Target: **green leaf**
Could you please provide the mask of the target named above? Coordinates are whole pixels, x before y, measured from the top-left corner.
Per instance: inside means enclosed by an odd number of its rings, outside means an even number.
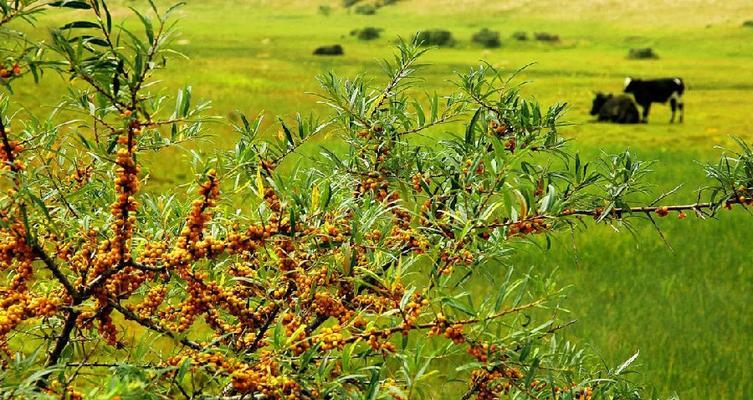
[[[284,132],[286,138],[288,142],[288,146],[290,147],[294,147],[295,146],[295,142],[293,138],[292,133],[281,118],[278,118]]]
[[[49,3],[49,6],[54,7],[59,7],[77,9],[91,9],[91,5],[84,1],[68,0],[63,0],[61,1],[57,1]]]
[[[474,114],[466,129],[465,139],[465,143],[469,145],[475,143],[475,128],[478,120],[482,112],[482,108],[480,106]]]
[[[153,26],[150,19],[146,16],[140,13],[136,9],[132,8],[131,9],[139,18],[144,26],[145,33],[147,37],[149,45],[154,45],[154,39],[155,39]]]
[[[468,305],[461,302],[454,298],[447,298],[443,300],[443,303],[449,307],[462,312],[470,316],[475,316],[476,314],[474,310]]]
[[[100,28],[99,24],[93,22],[85,21],[76,21],[67,24],[61,27],[60,30],[77,29],[96,29]]]
[[[618,375],[620,374],[628,368],[638,357],[640,352],[636,352],[636,353],[623,363],[615,369],[614,374],[614,375]]]

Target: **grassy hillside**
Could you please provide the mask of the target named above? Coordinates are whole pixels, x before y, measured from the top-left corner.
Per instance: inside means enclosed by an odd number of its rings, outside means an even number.
[[[525,74],[527,94],[546,104],[561,100],[570,104],[568,119],[573,124],[564,131],[582,153],[593,155],[601,151],[629,147],[643,158],[659,160],[653,179],[657,193],[683,183],[687,186],[669,201],[682,202],[695,199],[692,190],[703,182],[703,171],[693,162],[715,159],[720,153],[713,147],[728,144],[731,133],[753,141],[753,28],[741,28],[742,21],[753,18],[753,2],[741,0],[725,1],[584,0],[563,6],[560,1],[405,0],[369,16],[355,15],[340,7],[340,2],[289,0],[219,1],[189,2],[182,12],[182,36],[175,46],[191,58],[175,61],[162,77],[171,91],[191,83],[195,97],[213,100],[215,114],[232,117],[236,109],[252,115],[264,109],[272,115],[321,110],[314,97],[305,93],[317,90],[315,74],[332,69],[344,75],[380,73],[375,61],[392,53],[389,45],[397,36],[408,37],[420,29],[442,28],[450,30],[459,42],[454,48],[433,50],[426,58],[425,85],[428,91],[449,92],[454,71],[466,69],[482,60],[509,71],[534,62]],[[664,244],[651,226],[640,227],[637,239],[602,227],[592,232],[560,235],[552,251],[545,252],[531,246],[510,262],[519,270],[533,265],[546,270],[557,270],[563,284],[573,285],[565,305],[578,321],[567,336],[581,343],[591,343],[608,363],[617,363],[640,350],[643,375],[664,396],[676,391],[684,398],[753,399],[753,315],[749,312],[753,297],[753,273],[750,252],[753,219],[743,210],[724,214],[718,221],[661,221],[672,250]],[[625,77],[681,76],[688,84],[685,124],[669,125],[669,107],[654,105],[649,125],[625,126],[592,123],[588,114],[593,90],[620,92]],[[51,106],[67,84],[48,74],[43,85],[17,88],[17,101],[38,110]],[[153,189],[165,188],[186,175],[184,155],[174,152],[150,161]],[[484,27],[501,31],[503,44],[500,49],[486,50],[470,44],[470,35]],[[555,33],[562,38],[559,43],[521,42],[509,38],[514,31]],[[229,146],[236,140],[225,125],[216,125],[214,139],[193,146],[199,149]],[[383,28],[382,39],[363,43],[348,35],[351,30],[368,26]],[[344,57],[318,58],[310,54],[316,46],[336,43],[344,45]],[[659,60],[627,60],[630,47],[651,47],[659,54]],[[39,35],[45,35],[44,27],[60,24],[60,16],[40,20]],[[327,17],[318,11],[321,4],[330,4],[332,11]]]

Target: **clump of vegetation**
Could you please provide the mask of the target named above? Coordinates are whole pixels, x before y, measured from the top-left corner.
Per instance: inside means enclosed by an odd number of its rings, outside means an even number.
[[[484,28],[472,35],[472,42],[480,45],[486,48],[497,48],[501,46],[500,34],[498,31],[494,31],[487,28]]]
[[[343,4],[345,8],[349,8],[354,6],[360,3],[361,4],[354,8],[354,13],[362,15],[375,15],[380,8],[396,4],[399,0],[377,0],[374,2],[369,4],[365,4],[361,3],[361,0],[343,0]]]
[[[332,10],[331,6],[327,5],[320,5],[318,9],[319,14],[326,16],[328,16],[331,14]]]
[[[416,42],[423,46],[428,46],[449,47],[454,45],[455,41],[451,32],[446,30],[440,29],[434,29],[432,30],[427,30],[416,33],[415,38]]]
[[[550,42],[558,42],[560,41],[560,37],[559,35],[546,32],[535,32],[534,35],[534,39],[539,41]]]
[[[351,36],[356,36],[360,40],[368,41],[378,39],[383,29],[374,27],[366,27],[361,29],[357,29],[350,32]]]
[[[548,241],[589,219],[618,229],[672,215],[684,220],[686,211],[705,217],[734,206],[753,205],[753,149],[744,143],[704,169],[710,179],[696,204],[656,205],[669,194],[647,200],[645,179],[652,166],[625,151],[586,163],[559,134],[565,104],[544,107],[524,96],[487,63],[457,75],[457,87],[443,96],[417,97],[423,50],[414,43],[400,43],[379,85],[368,77],[342,78],[331,72],[319,77],[322,103],[330,110],[324,117],[278,118],[274,135],[264,131],[263,116],[238,115],[236,147],[192,152],[191,181],[180,194],[149,191],[148,173],[161,165],[146,165],[163,151],[183,151],[180,145],[210,134],[209,104],[194,100],[189,86],[171,97],[159,84],[165,58],[175,56],[167,40],[177,34],[169,12],[155,6],[139,25],[114,23],[105,2],[0,2],[0,33],[16,43],[0,48],[0,59],[13,70],[0,78],[8,87],[27,84],[33,68],[47,68],[79,83],[65,89],[58,108],[45,117],[20,114],[9,89],[0,93],[0,345],[0,398],[57,399],[128,399],[199,398],[281,400],[414,398],[410,395],[428,393],[439,364],[452,358],[455,375],[447,383],[463,399],[531,398],[594,399],[638,399],[652,396],[636,383],[630,367],[637,354],[613,369],[560,335],[572,322],[562,317],[563,292],[549,273],[512,270],[506,257],[536,238]],[[38,6],[78,9],[64,29],[51,30],[47,60],[39,60],[41,44],[3,27],[9,21],[31,20]],[[289,169],[300,149],[312,141],[322,145],[311,165]],[[458,132],[433,146],[416,143],[414,135],[434,135],[462,124]]]
[[[742,23],[743,28],[744,27],[753,28],[753,20],[747,20]]]
[[[648,47],[646,48],[633,48],[629,49],[628,56],[629,59],[655,59],[659,58],[657,54],[652,48]]]
[[[528,34],[524,31],[515,31],[511,36],[514,40],[521,41],[526,41],[529,39]]]
[[[356,14],[365,15],[375,15],[377,11],[377,7],[375,5],[367,4],[362,4],[364,5],[359,5],[355,7],[354,11]]]
[[[333,45],[321,46],[314,50],[313,54],[323,56],[337,56],[344,55],[344,50],[342,46],[338,44]]]

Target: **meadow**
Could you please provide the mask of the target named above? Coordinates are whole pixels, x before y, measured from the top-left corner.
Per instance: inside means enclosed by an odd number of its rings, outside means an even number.
[[[238,110],[251,116],[265,110],[271,122],[275,115],[289,116],[324,110],[311,93],[318,90],[315,74],[331,70],[343,75],[366,74],[379,77],[378,59],[391,55],[391,43],[398,37],[409,37],[419,29],[443,28],[451,31],[458,42],[454,47],[432,50],[425,58],[423,90],[449,93],[454,73],[484,61],[510,72],[533,62],[520,77],[528,82],[523,92],[546,105],[559,101],[569,104],[565,136],[573,139],[570,145],[586,156],[629,148],[641,158],[657,161],[651,180],[657,195],[682,183],[684,187],[666,201],[685,204],[695,200],[695,189],[703,185],[704,172],[697,162],[715,161],[723,151],[715,147],[731,145],[730,134],[753,141],[753,28],[742,27],[742,21],[753,18],[753,3],[741,0],[723,2],[635,0],[629,3],[605,0],[581,0],[564,5],[557,1],[405,0],[369,16],[349,14],[338,2],[329,2],[331,13],[325,16],[318,9],[326,0],[267,0],[231,1],[209,0],[185,5],[180,24],[183,35],[174,43],[189,59],[175,59],[163,78],[171,91],[190,83],[195,98],[212,100],[214,114],[234,119]],[[753,274],[750,249],[753,238],[750,213],[742,209],[723,213],[718,220],[659,221],[668,246],[649,222],[638,223],[636,237],[603,226],[592,231],[558,235],[551,251],[527,246],[508,262],[517,270],[555,271],[562,285],[571,285],[563,305],[578,322],[567,331],[566,338],[592,346],[607,364],[618,364],[640,350],[639,373],[663,397],[737,399],[753,398],[753,314]],[[681,76],[687,83],[685,124],[669,125],[669,107],[654,106],[648,125],[623,126],[594,123],[588,113],[594,90],[620,92],[625,76],[646,77]],[[148,161],[151,190],[165,190],[187,177],[187,154],[175,151]],[[49,73],[43,86],[16,87],[16,98],[31,109],[50,109],[67,84]],[[236,139],[227,125],[215,124],[212,137],[190,146],[202,152],[232,146]],[[486,50],[470,43],[471,34],[485,27],[501,32],[502,47]],[[560,35],[560,42],[515,41],[509,37],[514,31],[549,32]],[[349,31],[367,26],[382,28],[382,38],[365,43],[349,35]],[[346,49],[343,57],[316,57],[310,54],[316,46],[339,43]],[[627,60],[629,48],[652,47],[660,57],[654,60]],[[37,24],[40,37],[62,17],[43,17]],[[334,140],[324,134],[319,143]],[[301,151],[316,152],[315,145]]]

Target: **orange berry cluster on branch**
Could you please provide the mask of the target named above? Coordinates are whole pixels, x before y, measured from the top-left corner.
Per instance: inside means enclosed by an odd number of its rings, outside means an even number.
[[[402,329],[403,335],[407,335],[411,329],[415,326],[424,309],[429,305],[429,301],[417,293],[414,293],[410,301],[408,301],[404,308],[400,311],[403,318]]]
[[[507,123],[498,121],[493,119],[489,124],[489,129],[491,133],[500,138],[505,136],[512,132],[512,128]]]
[[[395,353],[397,349],[395,345],[388,340],[388,336],[382,331],[373,328],[366,332],[368,336],[368,343],[371,349],[378,352],[389,353]]]
[[[212,216],[211,208],[215,207],[220,194],[219,187],[219,181],[215,170],[211,170],[206,174],[207,180],[201,184],[198,191],[200,198],[193,201],[190,211],[177,243],[178,248],[185,249],[192,253],[193,258],[201,258],[205,256],[210,252],[214,250],[221,250],[221,243],[210,238],[204,238],[204,229],[207,222],[211,220]]]
[[[460,344],[465,342],[465,337],[463,333],[464,325],[459,323],[450,324],[444,315],[440,313],[436,317],[433,325],[429,332],[429,336],[443,336],[451,341],[455,344]]]
[[[3,349],[7,343],[6,336],[9,332],[17,327],[22,322],[31,318],[44,317],[49,317],[54,315],[58,310],[61,304],[61,300],[58,296],[52,295],[48,297],[35,296],[26,292],[0,291],[0,349]]]
[[[133,156],[132,149],[126,148],[120,148],[117,153],[116,166],[117,164],[116,177],[114,181],[117,195],[117,199],[111,206],[111,212],[115,219],[112,225],[115,236],[111,250],[116,258],[115,262],[123,262],[130,261],[130,244],[135,226],[136,216],[132,214],[138,209],[138,203],[135,198],[135,194],[138,193],[140,184],[138,178],[141,168],[136,163]]]
[[[493,344],[484,343],[475,345],[469,347],[467,351],[473,357],[482,362],[487,362],[490,355],[497,353],[499,349],[497,345]]]
[[[231,375],[231,386],[238,392],[242,394],[252,393],[260,395],[261,398],[273,400],[287,400],[302,399],[302,388],[297,382],[290,378],[282,375],[280,366],[271,353],[263,351],[258,361],[252,365],[244,365],[234,370]]]
[[[508,224],[508,236],[538,234],[546,232],[550,230],[552,226],[551,224],[547,222],[545,216],[535,216]]]
[[[16,157],[24,150],[24,145],[20,142],[16,140],[10,140],[2,144],[3,151],[0,151],[0,162],[3,164],[0,168],[15,171],[23,170],[25,166],[23,162]],[[9,128],[5,128],[6,136],[9,132]]]
[[[75,165],[75,169],[73,173],[68,177],[68,182],[75,185],[76,187],[80,187],[89,182],[94,171],[94,168],[92,164],[89,164],[84,166]]]
[[[431,178],[425,177],[420,173],[416,173],[418,174],[413,175],[411,179],[411,183],[414,190],[415,191],[419,193],[423,191],[423,187],[422,183],[428,186],[431,182]]]
[[[10,65],[4,64],[0,64],[0,78],[7,79],[16,76],[20,76],[22,73],[22,67],[17,63]]]
[[[471,381],[472,388],[474,388],[477,400],[494,400],[499,399],[504,395],[509,393],[513,384],[522,378],[523,374],[516,368],[505,368],[501,365],[493,367],[491,370],[483,369],[477,369],[472,372]]]
[[[377,199],[381,201],[387,199],[389,195],[389,184],[383,175],[377,172],[370,172],[367,177],[360,182],[356,189],[356,195],[360,196],[367,193],[373,193]]]

